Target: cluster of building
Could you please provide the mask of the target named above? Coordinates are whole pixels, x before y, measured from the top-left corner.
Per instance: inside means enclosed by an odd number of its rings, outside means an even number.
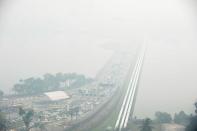
[[[16,124],[19,128],[24,125],[21,119],[18,114],[18,108],[20,107],[32,109],[35,111],[35,119],[39,119],[49,127],[56,125],[60,127],[65,128],[70,125],[70,123],[74,122],[83,118],[90,113],[95,111],[96,108],[100,106],[106,101],[112,97],[117,88],[121,86],[129,68],[130,62],[132,55],[128,54],[119,54],[114,56],[98,74],[95,79],[92,83],[79,88],[69,89],[65,91],[59,91],[47,92],[42,94],[30,96],[8,96],[1,100],[0,101],[0,109],[6,113],[11,122],[15,123],[19,123],[21,124]],[[70,83],[65,83],[68,85]]]

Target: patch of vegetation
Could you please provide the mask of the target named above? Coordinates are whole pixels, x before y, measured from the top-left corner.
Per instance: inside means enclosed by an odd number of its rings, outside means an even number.
[[[156,112],[155,114],[156,120],[157,122],[162,123],[171,123],[172,121],[172,117],[169,113],[163,112]]]
[[[147,117],[144,121],[143,119],[143,122],[141,126],[139,127],[140,129],[140,131],[152,131],[153,127],[154,126],[151,126],[152,121],[148,118]]]
[[[174,122],[177,124],[184,125],[185,126],[189,124],[189,122],[190,116],[185,113],[184,111],[180,111],[177,115],[177,112],[174,116]]]
[[[197,131],[197,101],[195,104],[196,109],[195,112],[196,114],[190,118],[190,122],[188,126],[186,127],[186,131]]]
[[[46,127],[45,127],[44,123],[42,123],[40,119],[41,119],[41,115],[39,118],[36,122],[34,121],[33,120],[35,116],[35,113],[33,109],[25,109],[21,107],[19,109],[19,115],[21,118],[24,124],[25,128],[22,128],[21,131],[29,131],[33,128],[35,129],[39,129],[41,131],[47,131]]]
[[[39,94],[40,93],[49,91],[53,91],[61,89],[72,88],[77,88],[93,81],[93,79],[89,78],[87,78],[83,75],[78,74],[74,73],[68,73],[64,74],[62,73],[58,73],[54,75],[48,73],[43,76],[43,78],[35,78],[33,77],[18,81],[20,82],[16,84],[15,84],[13,88],[13,90],[16,94],[21,95]],[[64,84],[63,86],[60,84]]]

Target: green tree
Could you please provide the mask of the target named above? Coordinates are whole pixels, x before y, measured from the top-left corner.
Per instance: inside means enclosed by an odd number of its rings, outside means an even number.
[[[143,120],[143,122],[141,126],[139,127],[140,129],[140,131],[152,131],[153,127],[151,125],[151,120],[149,118],[145,118],[147,119]]]
[[[8,122],[4,113],[0,111],[0,131],[7,131],[8,129],[8,123],[10,122]]]
[[[174,122],[178,124],[185,125],[185,126],[189,124],[189,122],[190,116],[185,113],[184,111],[180,111],[179,113],[174,115]]]
[[[190,118],[190,122],[188,126],[187,126],[185,130],[188,131],[197,131],[197,102],[195,103],[196,111],[195,109],[196,114]]]
[[[58,90],[61,82],[65,82],[67,80],[71,80],[72,82],[70,87],[73,88],[75,88],[83,86],[83,85],[91,82],[93,80],[88,78],[87,78],[83,75],[79,75],[74,73],[70,73],[66,74],[58,73],[55,75],[53,75],[48,73],[44,75],[43,78],[36,78],[32,77],[25,79],[19,81],[19,83],[15,84],[13,88],[13,91],[18,94],[21,95],[28,95],[42,93],[42,92]]]
[[[65,78],[63,73],[56,73],[56,75],[55,76],[57,81],[63,82],[67,79]]]
[[[172,119],[171,115],[165,112],[156,112],[155,114],[156,120],[157,122],[162,123],[171,123]]]
[[[53,75],[48,73],[44,75],[44,79],[43,80],[48,91],[51,91],[55,89],[56,91],[59,86],[59,81],[57,81],[56,77]]]
[[[12,90],[17,94],[24,94],[24,90],[21,84],[15,84]]]
[[[25,131],[30,131],[30,129],[34,126],[31,126],[32,120],[33,120],[34,112],[32,109],[28,110],[24,110],[21,106],[19,109],[19,115],[21,116],[25,126]]]

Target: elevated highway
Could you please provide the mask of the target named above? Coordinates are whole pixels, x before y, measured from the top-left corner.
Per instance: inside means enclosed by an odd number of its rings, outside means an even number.
[[[136,95],[137,97],[138,85],[139,81],[142,67],[144,59],[145,53],[145,46],[137,53],[134,64],[132,63],[129,69],[128,74],[125,79],[124,83],[121,87],[117,88],[117,90],[112,97],[108,100],[95,111],[88,116],[84,119],[72,125],[70,128],[66,129],[66,131],[103,131],[108,127],[109,127],[116,131],[122,131],[127,128],[127,125],[130,117],[132,116],[135,105]]]

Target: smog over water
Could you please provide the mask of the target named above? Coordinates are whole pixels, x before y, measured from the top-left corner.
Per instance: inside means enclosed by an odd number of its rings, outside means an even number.
[[[0,112],[9,117],[12,129],[20,131],[24,128],[28,131],[31,129],[25,125],[18,127],[13,124],[23,120],[22,116],[17,114],[17,110],[27,112],[31,109],[35,113],[42,114],[45,120],[40,120],[48,130],[67,131],[102,131],[111,129],[121,131],[125,129],[138,131],[136,124],[142,123],[143,118],[151,118],[157,131],[158,125],[154,123],[160,122],[162,131],[164,131],[164,128],[170,129],[173,123],[185,128],[189,127],[189,122],[190,114],[195,115],[195,108],[194,103],[197,102],[197,84],[196,80],[197,76],[197,19],[196,15],[197,7],[197,2],[194,0],[123,0],[69,0],[0,0],[0,7]],[[167,127],[159,120],[158,113],[171,115],[171,119]],[[178,123],[175,117],[181,110],[189,117]],[[34,121],[38,119],[35,114],[31,121],[30,125],[36,125]],[[42,108],[42,103],[46,104],[46,100],[48,109]],[[54,102],[52,101],[62,97],[63,100]],[[78,113],[70,114],[74,110]],[[51,101],[45,99],[46,95]],[[55,96],[60,96],[57,98],[51,98]],[[89,124],[85,121],[92,121]],[[5,109],[11,109],[6,112]]]

